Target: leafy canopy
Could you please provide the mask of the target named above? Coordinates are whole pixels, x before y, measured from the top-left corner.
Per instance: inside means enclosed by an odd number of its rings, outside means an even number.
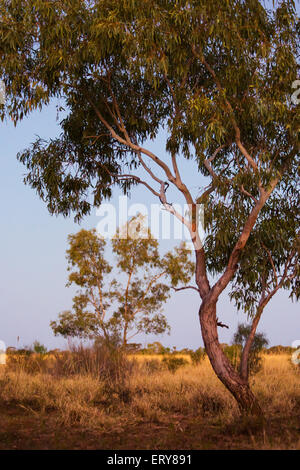
[[[111,174],[119,174],[124,165],[132,168],[140,163],[133,149],[116,140],[108,131],[104,121],[118,134],[122,125],[133,142],[140,144],[156,136],[161,126],[166,126],[169,133],[167,152],[183,153],[186,158],[196,158],[201,174],[210,175],[203,161],[221,145],[225,145],[214,162],[214,172],[220,176],[213,181],[217,192],[223,195],[242,185],[256,197],[258,191],[257,184],[259,177],[265,185],[282,169],[282,163],[295,157],[299,124],[299,106],[291,106],[290,99],[292,82],[297,78],[298,38],[299,29],[293,1],[282,1],[275,11],[267,11],[258,0],[208,2],[204,0],[171,2],[167,0],[126,1],[112,0],[46,2],[39,0],[16,0],[1,2],[0,59],[8,96],[7,111],[16,121],[34,109],[48,103],[51,97],[65,97],[67,116],[62,123],[62,135],[48,143],[39,140],[19,157],[29,168],[28,181],[47,202],[50,210],[67,214],[73,209],[79,217],[88,212],[91,206],[86,197],[87,188],[92,189],[95,204],[111,194],[109,183],[118,182],[126,191],[133,182],[116,180]],[[252,157],[245,166],[241,144]],[[96,106],[104,120],[98,118]],[[242,143],[235,137],[242,136]]]
[[[188,284],[195,265],[190,260],[190,253],[182,244],[173,251],[161,256],[158,250],[158,241],[151,236],[149,229],[145,238],[140,237],[140,230],[136,231],[126,238],[121,238],[119,229],[112,241],[112,251],[116,259],[116,270],[105,260],[105,250],[106,242],[98,236],[95,230],[81,230],[77,233],[69,236],[69,247],[67,251],[70,272],[68,285],[75,284],[79,289],[73,300],[73,310],[61,312],[58,321],[51,322],[51,326],[55,334],[65,336],[86,338],[103,336],[108,340],[119,338],[124,345],[138,333],[153,334],[160,334],[170,329],[161,309],[170,295],[171,288],[181,284]],[[139,219],[141,226],[142,221],[138,216],[127,223],[127,229]],[[117,275],[111,279],[109,275],[114,270]]]
[[[125,193],[136,184],[143,184],[166,203],[165,187],[160,173],[183,194],[188,203],[205,203],[207,239],[205,250],[205,271],[225,275],[214,291],[218,296],[235,274],[232,296],[240,307],[253,314],[261,300],[280,286],[290,288],[295,296],[299,296],[299,272],[298,267],[299,241],[297,208],[299,201],[299,105],[291,102],[292,84],[299,76],[299,20],[292,0],[278,2],[270,11],[258,0],[185,1],[153,0],[110,0],[45,2],[40,0],[5,0],[1,3],[0,54],[2,71],[7,90],[8,102],[2,113],[17,121],[34,109],[42,107],[55,97],[63,98],[66,116],[61,123],[61,135],[48,142],[39,139],[18,156],[28,169],[26,180],[46,202],[50,212],[68,215],[73,212],[78,220],[111,194],[113,185],[118,185]],[[193,195],[181,179],[176,160],[195,161],[200,174],[206,178],[208,185],[198,198]],[[163,126],[168,134],[164,155],[157,156],[142,146],[155,137]],[[151,184],[135,175],[137,167],[145,170]],[[200,288],[202,298],[208,289]],[[285,276],[286,262],[290,262]]]

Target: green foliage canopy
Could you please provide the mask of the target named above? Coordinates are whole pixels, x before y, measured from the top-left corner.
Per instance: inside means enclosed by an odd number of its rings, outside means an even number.
[[[73,311],[63,311],[59,316],[59,320],[51,322],[51,326],[55,334],[59,334],[63,336],[87,338],[103,336],[109,341],[118,337],[124,345],[138,333],[153,334],[161,334],[169,329],[167,321],[162,312],[162,307],[170,295],[171,287],[188,283],[195,267],[190,258],[190,252],[182,245],[176,248],[174,252],[168,252],[162,257],[158,250],[158,241],[152,237],[148,229],[147,238],[133,237],[121,238],[119,229],[112,241],[112,251],[116,258],[116,265],[119,275],[112,279],[108,279],[113,267],[105,259],[105,251],[106,242],[98,236],[95,230],[82,230],[69,236],[69,247],[67,251],[70,272],[68,285],[74,284],[80,289],[73,300]],[[133,224],[134,218],[127,225]]]
[[[282,1],[275,11],[267,11],[258,0],[209,2],[205,0],[172,2],[165,0],[127,1],[111,0],[46,2],[39,0],[1,1],[0,56],[9,101],[4,112],[17,121],[34,109],[48,103],[51,98],[60,96],[65,99],[67,116],[62,122],[62,135],[48,143],[39,139],[19,157],[29,170],[27,180],[47,202],[51,212],[60,212],[66,215],[74,210],[78,218],[90,211],[91,203],[85,195],[89,188],[93,194],[93,204],[99,204],[103,197],[110,197],[112,182],[121,185],[125,191],[137,181],[117,178],[125,167],[132,169],[140,164],[134,145],[140,146],[149,138],[154,138],[162,125],[168,129],[167,151],[172,154],[181,152],[185,158],[195,158],[203,175],[208,176],[212,173],[205,161],[222,145],[213,163],[213,183],[216,194],[237,199],[234,206],[242,211],[241,222],[245,220],[245,213],[251,201],[245,194],[233,196],[242,186],[256,198],[259,192],[258,181],[265,186],[286,166],[291,173],[296,171],[293,165],[298,148],[299,106],[290,104],[292,82],[297,78],[299,26],[292,1]],[[109,129],[120,135],[123,141],[116,139]],[[126,134],[134,146],[127,145]]]

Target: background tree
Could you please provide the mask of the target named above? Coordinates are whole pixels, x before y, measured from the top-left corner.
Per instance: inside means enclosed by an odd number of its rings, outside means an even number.
[[[226,347],[225,352],[231,360],[237,370],[241,368],[241,364],[243,356],[243,352],[246,344],[247,344],[249,336],[251,335],[252,325],[240,324],[239,323],[236,333],[234,334],[232,346]],[[257,373],[261,369],[262,365],[262,361],[261,354],[263,350],[269,343],[268,339],[264,333],[258,333],[256,332],[253,339],[249,353],[248,358],[248,366],[249,374],[253,375]]]
[[[261,410],[245,376],[235,371],[223,351],[218,338],[217,302],[223,291],[235,278],[250,238],[261,237],[265,226],[260,214],[272,204],[272,194],[281,200],[288,199],[290,191],[299,175],[299,105],[291,103],[292,84],[297,78],[299,54],[299,23],[293,0],[279,1],[275,9],[268,11],[259,0],[246,0],[210,2],[203,0],[185,1],[153,0],[130,2],[116,0],[72,1],[50,3],[37,0],[15,0],[2,2],[3,20],[0,26],[0,56],[8,98],[6,110],[15,120],[57,96],[64,98],[67,116],[62,122],[62,135],[48,143],[39,139],[18,157],[28,168],[27,181],[47,203],[50,212],[68,215],[74,211],[77,220],[88,213],[92,207],[111,195],[111,187],[116,184],[126,192],[135,184],[143,185],[164,204],[165,209],[181,220],[188,228],[194,243],[196,260],[195,279],[200,298],[199,318],[206,351],[215,373],[236,399],[242,411],[260,414]],[[186,164],[193,160],[200,174],[207,179],[207,186],[196,196],[182,179],[178,157]],[[196,231],[196,202],[205,203],[209,234],[216,227],[215,242],[211,251],[203,247]],[[181,217],[167,198],[167,180],[190,205],[190,218]],[[148,140],[157,136],[163,125],[168,134],[165,154],[155,155]],[[145,179],[135,172],[138,167],[145,172]],[[221,272],[216,269],[218,256],[221,260]],[[214,272],[217,277],[209,281],[209,274]],[[253,251],[249,251],[250,260],[254,257]]]
[[[32,347],[33,351],[34,352],[40,354],[46,354],[47,352],[47,347],[42,344],[37,340],[35,341],[34,342]]]
[[[113,269],[105,259],[105,241],[98,236],[95,230],[82,230],[75,234],[69,236],[69,248],[67,252],[70,273],[68,285],[74,284],[80,288],[73,300],[73,311],[63,311],[59,316],[59,320],[51,322],[51,326],[55,334],[59,334],[66,337],[95,338],[103,336],[108,343],[119,337],[119,342],[125,347],[128,341],[139,333],[152,334],[161,334],[168,330],[169,326],[165,317],[162,312],[162,307],[170,295],[171,287],[175,287],[179,284],[186,284],[190,279],[195,266],[190,260],[190,252],[182,245],[173,251],[161,256],[158,250],[158,241],[151,236],[150,230],[142,235],[142,220],[140,219],[138,232],[130,234],[130,228],[137,219],[133,218],[127,225],[128,231],[128,238],[121,238],[119,229],[112,241],[112,252],[116,257],[118,272],[118,276],[109,281],[109,275]]]

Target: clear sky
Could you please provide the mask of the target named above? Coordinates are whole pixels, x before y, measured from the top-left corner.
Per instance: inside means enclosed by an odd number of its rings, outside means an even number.
[[[68,234],[77,232],[81,228],[95,228],[99,220],[95,211],[79,225],[74,223],[72,219],[50,216],[45,205],[30,187],[25,186],[23,182],[25,167],[17,161],[16,154],[34,141],[36,135],[46,138],[55,137],[60,132],[56,117],[56,109],[53,105],[41,112],[36,112],[15,128],[10,122],[0,123],[1,160],[3,164],[0,180],[0,190],[2,205],[2,229],[0,235],[1,259],[0,286],[0,339],[10,346],[31,345],[36,338],[49,348],[62,347],[66,344],[63,339],[54,337],[49,326],[50,320],[56,319],[58,313],[71,307],[74,289],[65,287],[67,276],[65,253]],[[202,343],[198,317],[199,301],[197,293],[193,291],[174,293],[164,309],[171,326],[171,335],[152,337],[140,336],[139,341],[145,344],[156,339],[169,346],[198,348]],[[284,293],[280,293],[271,301],[264,313],[259,330],[267,333],[271,345],[279,344],[290,345],[295,340],[300,339],[300,328],[299,305],[292,303]],[[218,307],[218,316],[221,321],[229,325],[231,329],[220,329],[221,342],[230,342],[239,321],[247,320],[243,314],[238,315],[225,292],[220,299]],[[186,161],[182,169],[184,177],[194,194],[205,184],[193,169],[192,163]],[[155,202],[154,197],[143,188],[133,190],[131,198],[132,203],[146,202],[148,205]],[[161,155],[165,154],[162,137],[151,147]],[[116,191],[113,201],[117,201],[118,191]],[[176,201],[170,192],[172,203]],[[165,241],[161,248],[168,247]],[[17,336],[21,339],[17,345]]]

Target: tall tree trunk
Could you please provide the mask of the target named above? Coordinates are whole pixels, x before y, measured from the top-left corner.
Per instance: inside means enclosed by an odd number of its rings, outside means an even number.
[[[239,406],[241,413],[256,416],[262,417],[263,413],[259,404],[255,396],[251,390],[248,381],[241,378],[224,353],[219,342],[217,329],[216,306],[216,302],[208,301],[204,299],[199,310],[199,315],[202,335],[206,351],[213,369],[220,380],[235,398]]]

